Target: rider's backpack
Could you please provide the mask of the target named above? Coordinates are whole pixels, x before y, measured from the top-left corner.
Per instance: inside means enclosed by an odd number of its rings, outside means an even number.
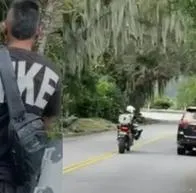
[[[22,187],[28,190],[28,192],[33,192],[36,185],[38,181],[40,173],[42,159],[47,142],[47,136],[44,130],[44,125],[42,119],[38,116],[27,112],[21,98],[15,74],[9,52],[5,47],[0,47],[0,75],[4,90],[8,108],[9,112],[9,117],[10,121],[8,126],[9,136],[10,141],[12,142],[11,147],[11,153],[15,167],[15,171],[17,175],[17,183],[18,187]]]

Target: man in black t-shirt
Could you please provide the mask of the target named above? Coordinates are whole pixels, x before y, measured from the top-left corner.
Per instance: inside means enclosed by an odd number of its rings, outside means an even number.
[[[34,113],[43,117],[47,129],[54,117],[58,115],[60,111],[60,78],[53,65],[46,59],[35,52],[31,51],[34,43],[40,32],[40,21],[39,6],[31,0],[14,2],[8,12],[8,14],[5,23],[5,31],[8,47],[15,71],[19,88],[23,101],[28,112]],[[7,128],[9,120],[8,111],[5,99],[4,92],[1,81],[0,82],[0,193],[15,193],[14,185],[15,186],[14,174],[12,168],[13,165],[10,158],[9,150],[10,144],[8,140]],[[17,177],[20,178],[19,174]]]

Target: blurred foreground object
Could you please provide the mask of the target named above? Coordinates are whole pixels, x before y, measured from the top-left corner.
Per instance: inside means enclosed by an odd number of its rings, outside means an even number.
[[[48,145],[48,147],[46,148],[42,163],[41,174],[38,185],[35,189],[34,193],[62,193],[63,191],[62,185],[63,175],[63,138],[61,134],[60,137],[52,139]]]

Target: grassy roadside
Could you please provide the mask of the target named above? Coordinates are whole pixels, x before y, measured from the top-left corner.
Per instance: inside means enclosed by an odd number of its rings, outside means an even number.
[[[116,125],[113,123],[107,120],[99,118],[80,118],[71,125],[71,127],[69,127],[67,132],[64,135],[65,137],[74,136],[88,135],[88,134],[104,132],[109,131],[115,130],[116,129]]]
[[[104,119],[98,118],[81,118],[76,121],[68,128],[66,133],[64,133],[64,137],[68,137],[77,136],[87,135],[91,134],[104,132],[109,131],[115,131],[116,129],[116,124],[115,124],[110,121]],[[144,121],[143,123],[139,123],[139,125],[147,125],[152,124],[159,123],[159,121],[151,119],[144,119]]]

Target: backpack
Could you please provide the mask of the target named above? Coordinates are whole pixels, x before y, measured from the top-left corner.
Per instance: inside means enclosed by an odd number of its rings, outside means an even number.
[[[1,46],[0,49],[0,75],[6,98],[9,114],[8,136],[11,143],[11,156],[13,160],[15,174],[17,174],[16,181],[17,186],[24,189],[28,189],[28,192],[33,192],[35,187],[38,182],[40,174],[42,160],[47,143],[47,135],[44,129],[44,124],[41,117],[31,113],[27,112],[21,98],[15,74],[9,52],[5,47]]]

